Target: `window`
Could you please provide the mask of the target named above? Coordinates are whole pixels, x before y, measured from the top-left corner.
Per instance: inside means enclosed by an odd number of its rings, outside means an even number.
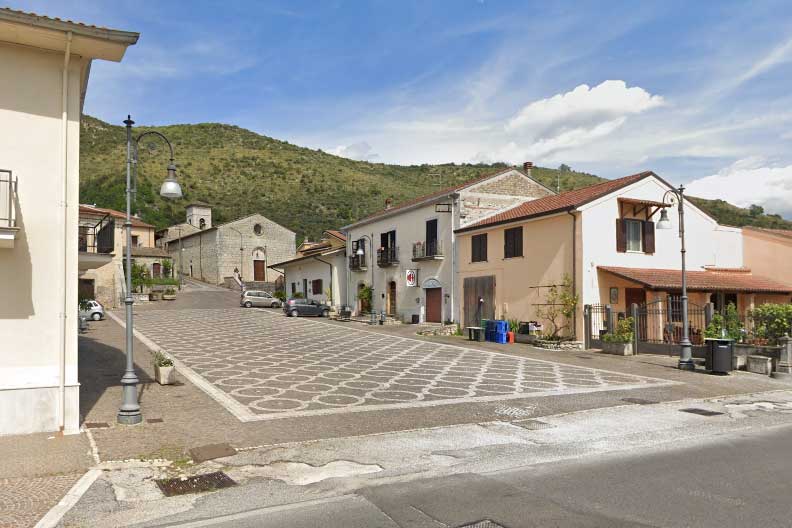
[[[626,250],[640,252],[643,250],[643,230],[641,221],[629,219],[625,220],[626,226]]]
[[[200,218],[199,221],[199,227],[200,229],[204,229],[206,226],[206,222],[204,218]]]
[[[134,247],[138,247],[139,245],[139,236],[137,235],[131,235],[132,245]]]
[[[483,234],[475,235],[471,237],[472,245],[471,253],[472,255],[472,262],[483,262],[487,261],[487,234],[485,233]]]
[[[295,282],[292,282],[291,285],[291,294],[294,295],[297,291],[297,286]]]
[[[504,258],[523,257],[523,229],[521,226],[516,228],[506,229],[504,232]]]
[[[263,230],[262,225],[258,223],[254,225],[253,229],[255,234],[259,236],[262,234]]]
[[[321,279],[317,279],[312,281],[312,294],[317,295],[321,295],[323,292],[323,280]]]

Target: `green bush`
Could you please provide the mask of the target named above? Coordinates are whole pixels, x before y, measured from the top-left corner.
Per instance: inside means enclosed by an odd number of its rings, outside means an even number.
[[[704,335],[707,338],[719,338],[723,337],[725,332],[725,337],[738,341],[743,337],[743,326],[739,319],[737,309],[734,303],[729,303],[726,307],[724,315],[718,313],[714,314],[711,322],[705,330]]]
[[[173,366],[173,360],[167,356],[159,351],[153,352],[153,361],[154,365],[160,367],[164,367]]]
[[[300,299],[304,298],[304,296],[302,292],[298,291],[292,295],[292,298],[296,299]]]
[[[507,320],[509,327],[509,331],[513,332],[516,334],[518,332],[519,326],[519,320],[515,318],[509,318],[511,319],[507,319]]]
[[[749,314],[754,323],[754,334],[758,337],[774,342],[780,337],[792,333],[792,304],[764,304],[756,307]]]
[[[633,339],[633,326],[634,322],[632,316],[619,321],[616,326],[615,332],[611,334],[605,334],[601,339],[605,342],[614,343],[630,343]]]
[[[284,302],[287,300],[287,296],[285,291],[281,290],[278,290],[273,293],[274,297],[278,299],[282,302]]]

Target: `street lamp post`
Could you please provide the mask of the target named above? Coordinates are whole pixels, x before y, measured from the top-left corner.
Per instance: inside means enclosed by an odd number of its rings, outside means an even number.
[[[371,263],[371,300],[370,311],[371,319],[370,324],[375,326],[376,322],[376,315],[374,311],[374,262],[373,243],[372,238],[364,234],[360,237],[369,240],[370,251],[371,255],[370,259]],[[365,252],[362,247],[358,247],[356,254],[358,256],[364,256]]]
[[[129,115],[124,122],[126,126],[127,150],[126,192],[126,210],[125,227],[126,249],[125,253],[126,289],[125,303],[126,315],[126,367],[121,382],[123,389],[123,401],[117,416],[118,423],[129,425],[139,424],[142,420],[142,416],[138,400],[137,387],[139,381],[134,369],[133,354],[133,316],[131,242],[131,216],[132,196],[136,191],[133,185],[133,170],[136,181],[137,167],[137,148],[140,140],[147,135],[155,135],[161,138],[167,143],[170,150],[170,160],[167,170],[167,177],[160,188],[160,196],[167,198],[180,198],[182,194],[181,188],[175,177],[176,169],[174,164],[173,147],[166,137],[160,133],[155,131],[146,132],[133,139],[132,134],[132,126],[134,122]]]
[[[678,201],[679,231],[679,237],[681,241],[681,282],[682,292],[681,299],[682,321],[683,325],[682,336],[680,343],[680,357],[678,363],[678,368],[682,370],[695,370],[695,365],[692,356],[692,344],[689,338],[689,324],[686,267],[686,251],[684,217],[684,186],[681,186],[677,189],[669,189],[663,196],[662,201],[664,205],[657,226],[658,229],[671,229],[671,223],[668,217],[666,206],[673,206],[672,202],[666,203],[666,199],[671,195],[675,196]]]

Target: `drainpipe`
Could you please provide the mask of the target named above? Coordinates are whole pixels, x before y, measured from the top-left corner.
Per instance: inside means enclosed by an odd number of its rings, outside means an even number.
[[[328,265],[330,269],[330,298],[331,308],[333,305],[333,267],[332,263],[323,260],[315,256],[313,258],[317,261]]]
[[[62,203],[63,211],[63,261],[64,265],[63,312],[61,319],[61,347],[59,361],[59,429],[62,434],[65,430],[66,365],[67,345],[67,323],[69,310],[76,308],[69,305],[69,297],[67,293],[69,278],[69,252],[68,245],[69,237],[75,235],[69,232],[68,209],[68,87],[72,32],[68,31],[66,35],[66,43],[62,75],[62,151],[63,173]]]
[[[572,282],[573,294],[577,294],[576,269],[576,222],[577,218],[573,212],[567,209],[567,213],[572,217]],[[572,333],[576,338],[577,306],[573,313],[573,331]]]
[[[450,313],[452,321],[459,323],[459,318],[456,312],[455,294],[456,276],[456,252],[455,230],[456,226],[455,209],[456,200],[459,195],[458,194],[451,197],[451,253],[451,281],[450,290],[451,300]]]

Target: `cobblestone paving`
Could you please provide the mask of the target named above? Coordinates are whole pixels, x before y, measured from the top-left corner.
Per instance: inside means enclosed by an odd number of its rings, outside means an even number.
[[[0,478],[0,528],[26,528],[33,527],[66,493],[80,477],[80,475],[59,475],[50,477],[22,478]]]
[[[280,311],[253,309],[203,309],[141,312],[136,317],[136,329],[173,356],[183,373],[244,421],[311,415],[510,399],[558,393],[563,394],[643,387],[665,383],[660,380],[561,364],[371,332],[356,326],[333,325],[314,319],[284,317]]]

